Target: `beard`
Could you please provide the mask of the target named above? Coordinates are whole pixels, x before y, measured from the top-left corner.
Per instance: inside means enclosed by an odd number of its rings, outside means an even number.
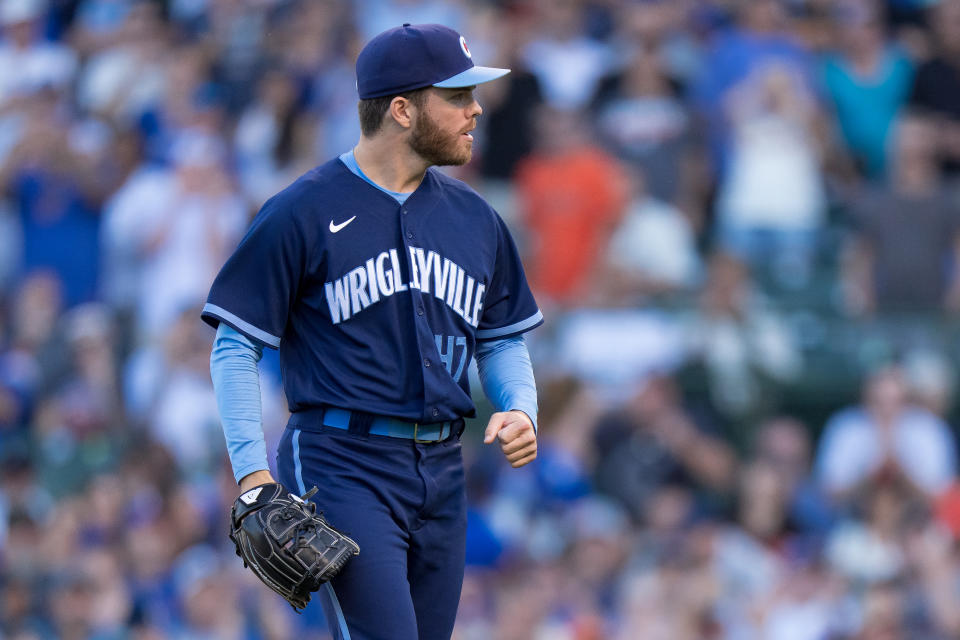
[[[425,111],[421,110],[417,117],[412,130],[409,144],[411,149],[431,165],[438,166],[461,166],[470,161],[472,154],[472,145],[467,141],[461,141],[461,132],[453,133],[444,132]]]

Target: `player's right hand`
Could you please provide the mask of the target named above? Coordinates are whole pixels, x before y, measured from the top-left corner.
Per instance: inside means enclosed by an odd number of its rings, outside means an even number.
[[[499,440],[503,453],[514,468],[523,466],[536,459],[537,449],[537,437],[531,419],[522,411],[513,410],[505,412],[497,412],[492,415],[485,430],[484,443],[489,444],[493,443],[495,439]]]

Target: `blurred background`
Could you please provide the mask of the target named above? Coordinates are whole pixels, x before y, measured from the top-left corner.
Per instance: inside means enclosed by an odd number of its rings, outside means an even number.
[[[226,535],[228,507],[236,496],[209,378],[211,331],[198,317],[210,282],[265,199],[311,167],[351,148],[358,138],[353,60],[366,39],[401,22],[439,22],[461,31],[480,64],[511,67],[514,73],[477,91],[484,109],[472,163],[452,171],[491,201],[512,228],[548,323],[528,336],[540,390],[540,453],[537,463],[515,471],[479,438],[489,407],[476,387],[481,416],[464,436],[470,500],[468,562],[456,633],[457,640],[835,640],[936,640],[960,637],[960,489],[956,481],[960,322],[960,3],[956,0],[522,0],[512,1],[306,0],[0,0],[0,639],[316,639],[328,637],[319,606],[299,617],[241,566]],[[261,364],[267,447],[273,451],[287,416],[274,351]]]

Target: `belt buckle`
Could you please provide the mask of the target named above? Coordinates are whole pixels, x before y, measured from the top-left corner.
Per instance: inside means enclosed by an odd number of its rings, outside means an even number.
[[[434,442],[429,440],[422,440],[418,438],[418,434],[419,422],[414,422],[414,432],[413,439],[415,443],[420,444],[424,444]]]
[[[418,444],[429,444],[436,443],[442,441],[442,438],[434,439],[422,439],[418,438],[419,422],[414,422],[414,442]],[[443,430],[443,426],[441,426],[440,430],[440,434],[442,437]]]

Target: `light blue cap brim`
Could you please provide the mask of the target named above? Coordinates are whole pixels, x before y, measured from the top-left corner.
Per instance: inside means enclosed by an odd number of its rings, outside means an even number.
[[[504,76],[510,72],[510,69],[494,68],[488,67],[474,66],[441,82],[435,83],[431,86],[442,88],[457,88],[473,86],[488,82]]]

